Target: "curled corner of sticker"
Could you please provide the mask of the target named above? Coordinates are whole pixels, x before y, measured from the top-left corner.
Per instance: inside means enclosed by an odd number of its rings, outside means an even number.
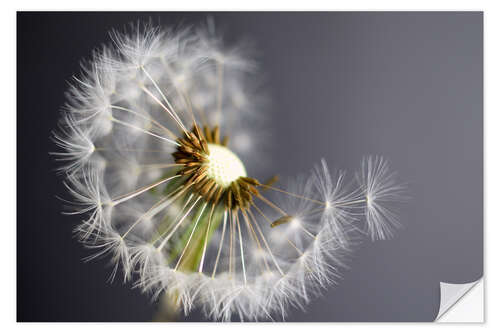
[[[466,322],[473,323],[480,323],[484,322],[484,285],[483,278],[473,282],[462,284],[455,284],[440,282],[440,308],[435,320],[438,322],[462,323]]]

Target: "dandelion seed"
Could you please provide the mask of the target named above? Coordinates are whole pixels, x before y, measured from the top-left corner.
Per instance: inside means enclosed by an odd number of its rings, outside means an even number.
[[[391,238],[394,233],[394,229],[400,226],[396,214],[391,210],[389,205],[393,202],[402,201],[407,198],[404,196],[405,186],[397,182],[396,173],[390,171],[388,162],[383,158],[379,156],[371,156],[363,159],[361,170],[355,175],[366,199],[366,203],[365,210],[368,233],[373,240]]]
[[[349,247],[351,233],[361,231],[369,234],[372,239],[384,239],[392,235],[397,219],[384,204],[398,199],[401,188],[394,180],[385,161],[377,157],[364,159],[356,187],[346,181],[346,172],[330,173],[325,161],[310,174],[281,187],[273,176],[267,183],[254,179],[243,161],[257,158],[260,112],[259,98],[252,80],[255,64],[244,56],[247,52],[242,48],[225,48],[220,39],[202,29],[167,30],[139,24],[124,33],[112,32],[112,45],[95,52],[92,59],[70,88],[60,130],[54,134],[54,139],[63,151],[55,153],[55,157],[67,163],[61,168],[66,174],[65,183],[74,199],[74,212],[87,215],[76,231],[82,241],[96,251],[90,259],[110,255],[113,266],[112,278],[122,269],[125,280],[133,279],[135,286],[157,297],[163,293],[187,313],[195,307],[200,308],[206,316],[218,320],[251,320],[285,318],[289,306],[301,307],[339,277]]]

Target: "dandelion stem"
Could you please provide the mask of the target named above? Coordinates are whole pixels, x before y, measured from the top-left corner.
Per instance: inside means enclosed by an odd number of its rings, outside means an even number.
[[[177,270],[187,249],[188,248],[199,221],[207,205],[207,203],[204,203],[202,207],[201,212],[199,213],[194,225],[193,229],[185,246],[180,256],[174,269],[175,270]]]

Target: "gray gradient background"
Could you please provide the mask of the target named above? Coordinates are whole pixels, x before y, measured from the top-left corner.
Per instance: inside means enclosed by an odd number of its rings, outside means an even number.
[[[333,166],[355,172],[364,154],[381,154],[388,158],[403,180],[410,184],[412,200],[401,208],[401,221],[404,226],[393,240],[382,242],[363,242],[354,254],[340,284],[309,304],[304,312],[292,309],[287,321],[432,321],[439,309],[439,282],[465,283],[478,279],[483,273],[483,13],[382,13],[341,13],[211,13],[218,27],[223,29],[229,41],[247,38],[254,42],[273,104],[269,115],[275,136],[267,149],[271,152],[271,165],[279,165],[279,173],[283,178],[307,171],[323,157]],[[88,254],[71,237],[71,229],[78,219],[60,215],[61,203],[53,196],[65,194],[59,180],[53,173],[54,164],[46,154],[56,148],[46,139],[55,126],[67,79],[79,69],[78,62],[96,46],[107,41],[107,31],[139,19],[151,19],[164,25],[204,22],[205,13],[74,13],[40,14],[20,13],[18,17],[18,176],[18,224],[18,321],[149,321],[156,307],[146,296],[119,283],[105,283],[110,271],[105,262],[82,263],[81,258]],[[28,212],[19,203],[32,197],[37,198]],[[196,311],[186,319],[191,321],[204,320]],[[262,176],[274,171],[266,166],[261,171]]]

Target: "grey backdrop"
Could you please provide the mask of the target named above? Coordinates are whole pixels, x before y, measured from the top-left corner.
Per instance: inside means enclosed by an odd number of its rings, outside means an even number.
[[[393,240],[373,243],[366,241],[356,250],[341,283],[310,303],[305,312],[292,310],[287,321],[432,321],[437,313],[439,305],[439,281],[463,283],[478,279],[483,273],[483,131],[483,14],[478,12],[341,13],[211,13],[218,27],[223,28],[229,43],[244,37],[254,41],[272,101],[270,128],[277,134],[270,147],[272,161],[280,164],[280,175],[285,177],[308,171],[322,156],[332,165],[355,172],[363,154],[382,154],[391,160],[393,166],[410,185],[412,200],[402,208],[401,221],[405,226]],[[101,43],[108,41],[107,30],[138,20],[151,19],[164,25],[204,22],[207,13],[18,13],[18,169],[17,308],[19,321],[149,321],[157,305],[128,285],[105,282],[111,270],[104,261],[83,263],[81,259],[88,254],[71,236],[71,230],[79,219],[60,215],[61,203],[54,197],[65,193],[53,170],[55,165],[46,152],[56,149],[48,138],[56,123],[68,78],[79,70],[79,61]],[[196,311],[186,319],[191,321],[204,320]],[[24,209],[24,200],[30,200],[30,210]]]

